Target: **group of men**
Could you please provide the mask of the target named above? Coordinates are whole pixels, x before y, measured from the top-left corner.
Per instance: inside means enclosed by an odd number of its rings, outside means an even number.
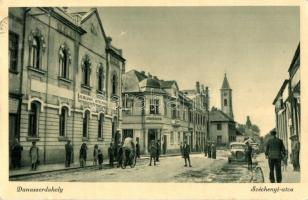
[[[217,159],[216,158],[216,144],[213,142],[207,142],[205,145],[204,152],[206,157],[207,156],[209,158]]]

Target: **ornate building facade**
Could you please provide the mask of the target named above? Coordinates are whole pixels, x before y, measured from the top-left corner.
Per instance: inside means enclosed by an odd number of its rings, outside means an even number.
[[[121,102],[121,77],[125,67],[125,60],[122,56],[122,51],[112,46],[111,38],[107,37],[100,19],[97,9],[92,9],[87,12],[77,13],[70,13],[67,9],[57,8],[10,8],[9,12],[10,32],[9,39],[10,43],[9,90],[10,94],[9,105],[9,134],[10,142],[17,139],[24,148],[22,159],[24,165],[29,163],[29,151],[32,141],[36,141],[42,163],[51,163],[64,162],[65,158],[64,144],[70,139],[74,150],[74,159],[78,160],[80,144],[86,142],[91,153],[95,144],[103,148],[104,155],[106,154],[109,143],[120,137],[121,120],[122,120],[119,102]],[[89,153],[89,160],[93,154]]]

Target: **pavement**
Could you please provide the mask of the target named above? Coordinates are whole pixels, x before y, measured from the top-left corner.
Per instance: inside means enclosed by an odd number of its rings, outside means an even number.
[[[36,171],[34,171],[30,170],[30,166],[25,166],[18,169],[10,169],[9,172],[9,176],[10,178],[14,177],[18,177],[22,176],[39,174],[51,172],[60,171],[64,171],[81,169],[79,162],[74,162],[76,163],[72,163],[70,167],[65,167],[65,164],[63,163],[49,164],[45,164],[39,165]],[[85,168],[91,168],[98,167],[93,165],[93,161],[87,161],[87,166],[86,164]],[[166,157],[179,156],[178,152],[173,154],[168,154],[162,155],[159,157]],[[106,168],[109,166],[109,162],[105,162],[104,164],[103,162],[103,167]],[[141,159],[149,159],[149,155],[145,155],[140,158]],[[197,154],[194,152],[192,152],[192,154]],[[107,159],[106,159],[106,160],[110,161]]]
[[[293,167],[291,163],[288,163],[288,166],[284,167],[282,170],[282,183],[300,183],[300,172],[294,171],[293,172]],[[262,153],[258,155],[257,158],[258,163],[261,168],[263,172],[264,178],[265,183],[270,183],[269,176],[269,170],[268,161],[263,153]]]
[[[247,164],[235,163],[229,164],[224,151],[217,151],[217,159],[210,159],[204,156],[204,154],[191,154],[191,161],[192,167],[184,167],[184,159],[179,155],[162,156],[156,166],[149,166],[149,160],[144,157],[137,160],[137,164],[134,168],[128,167],[126,169],[105,167],[101,170],[93,167],[89,167],[84,169],[55,171],[49,173],[45,173],[27,176],[23,176],[10,178],[11,181],[44,181],[67,182],[157,182],[175,182],[179,183],[183,182],[185,183],[189,182],[200,183],[250,183],[252,178],[247,168]],[[252,182],[260,182],[260,178],[259,180],[255,180]]]

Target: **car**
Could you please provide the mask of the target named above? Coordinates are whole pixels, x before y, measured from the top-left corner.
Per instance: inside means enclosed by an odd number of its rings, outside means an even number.
[[[246,152],[245,154],[246,148],[246,144],[242,142],[234,142],[230,143],[230,148],[228,154],[228,162],[231,163],[233,161],[243,162],[246,161]]]
[[[259,144],[257,143],[250,143],[250,144],[252,148],[254,153],[256,154],[260,153],[260,151]]]

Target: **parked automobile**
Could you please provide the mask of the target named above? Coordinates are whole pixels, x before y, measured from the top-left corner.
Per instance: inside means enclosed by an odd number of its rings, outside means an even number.
[[[246,148],[246,144],[242,142],[232,142],[231,144],[230,142],[230,147],[228,155],[228,162],[231,163],[233,161],[243,162],[246,161],[246,154],[245,152]]]

